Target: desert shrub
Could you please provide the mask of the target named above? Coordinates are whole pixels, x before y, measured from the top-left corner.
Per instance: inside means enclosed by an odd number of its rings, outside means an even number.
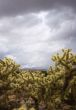
[[[16,107],[16,108],[20,106],[20,103],[23,99],[26,104],[29,110],[32,107],[37,110],[42,110],[40,109],[47,110],[45,109],[50,110],[50,108],[53,110],[61,109],[65,108],[69,108],[69,110],[76,109],[76,55],[73,53],[72,53],[70,49],[66,49],[65,51],[63,48],[62,52],[61,52],[57,54],[52,57],[53,64],[54,65],[47,70],[49,71],[27,71],[23,71],[23,69],[17,64],[12,60],[8,58],[4,58],[3,60],[0,60],[0,103],[0,107],[5,107],[10,109]]]

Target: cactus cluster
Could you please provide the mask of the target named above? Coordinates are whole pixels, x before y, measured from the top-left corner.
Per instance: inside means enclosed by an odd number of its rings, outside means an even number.
[[[76,108],[76,54],[72,53],[71,50],[72,49],[62,49],[62,53],[58,53],[54,56],[52,58],[53,64],[52,68],[51,65],[47,71],[25,71],[27,70],[23,71],[20,66],[21,65],[16,64],[13,60],[9,58],[5,58],[2,60],[0,60],[0,110],[11,110],[15,108],[19,108],[21,104],[21,101],[24,101],[27,107],[27,110],[33,109],[38,110],[75,110]]]

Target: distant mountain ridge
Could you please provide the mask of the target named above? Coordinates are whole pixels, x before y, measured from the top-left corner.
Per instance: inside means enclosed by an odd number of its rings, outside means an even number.
[[[36,68],[23,68],[20,70],[25,71],[48,71],[46,69]]]

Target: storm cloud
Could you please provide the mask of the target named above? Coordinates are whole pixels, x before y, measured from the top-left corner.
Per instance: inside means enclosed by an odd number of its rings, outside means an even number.
[[[0,58],[6,57],[10,57],[14,59],[17,63],[20,63],[23,67],[28,68],[42,68],[46,69],[50,66],[51,62],[50,59],[51,55],[52,55],[60,50],[60,49],[65,48],[71,48],[75,53],[76,51],[76,1],[74,0],[0,0],[0,48]]]
[[[48,10],[47,11],[51,9],[65,7],[69,7],[75,10],[76,10],[76,1],[74,0],[0,0],[0,14],[1,16],[12,15],[21,14],[33,12],[44,11]]]

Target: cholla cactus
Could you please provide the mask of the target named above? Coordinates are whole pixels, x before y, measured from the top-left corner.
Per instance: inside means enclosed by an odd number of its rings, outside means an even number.
[[[62,82],[61,90],[60,88],[61,93],[60,94],[61,98],[61,102],[65,102],[72,105],[73,106],[74,105],[75,107],[76,103],[76,95],[75,97],[76,91],[76,83],[75,85],[76,81],[75,79],[76,75],[76,55],[70,52],[72,51],[69,49],[64,50],[63,48],[62,52],[64,53],[58,54],[54,56],[53,57],[52,59],[55,63],[54,72],[56,70],[57,71],[58,69],[59,74],[61,74],[59,78],[56,82],[57,85],[59,81],[59,86]],[[57,77],[58,77],[57,72],[55,72],[56,76]]]
[[[0,60],[0,103],[0,107],[5,105],[9,105],[10,107],[9,102],[12,102],[10,101],[17,103],[16,102],[21,100],[21,98],[25,101],[29,108],[29,110],[34,108],[35,109],[37,110],[42,109],[46,110],[44,109],[50,110],[50,108],[53,110],[55,110],[64,108],[66,107],[62,107],[66,104],[68,106],[73,107],[71,108],[76,109],[75,107],[76,103],[76,55],[72,53],[70,49],[66,49],[65,51],[63,48],[62,53],[58,53],[58,54],[52,57],[53,63],[54,61],[54,66],[51,67],[47,70],[49,71],[23,71],[13,60],[6,58],[5,58],[2,60]]]
[[[17,74],[21,73],[20,72],[19,69],[19,65],[16,64],[12,59],[8,58],[4,58],[3,60],[0,60],[0,110],[1,108],[1,107],[5,107],[9,105],[10,100],[14,99],[12,100],[14,100],[15,97],[13,97],[15,92],[17,88],[17,83],[16,82],[17,78]],[[11,99],[9,98],[10,94],[12,98]]]

